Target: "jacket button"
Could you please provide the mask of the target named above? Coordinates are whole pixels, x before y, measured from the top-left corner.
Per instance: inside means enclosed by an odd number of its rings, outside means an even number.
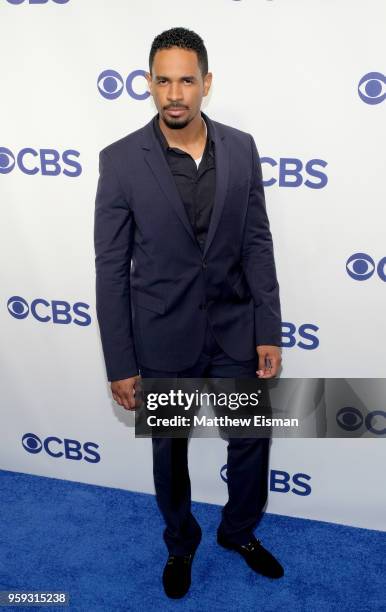
[[[202,268],[205,269],[207,268],[207,264],[206,261],[203,261],[202,264]]]

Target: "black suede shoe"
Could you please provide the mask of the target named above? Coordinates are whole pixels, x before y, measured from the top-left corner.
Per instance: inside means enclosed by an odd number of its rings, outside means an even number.
[[[188,592],[191,582],[191,569],[194,553],[183,555],[169,555],[168,559],[163,572],[163,584],[166,595],[171,598],[181,598]]]
[[[284,574],[284,569],[271,553],[263,547],[260,541],[253,536],[247,545],[240,545],[231,543],[218,532],[217,535],[217,542],[225,548],[234,550],[242,555],[251,569],[258,573],[270,578],[281,578]]]

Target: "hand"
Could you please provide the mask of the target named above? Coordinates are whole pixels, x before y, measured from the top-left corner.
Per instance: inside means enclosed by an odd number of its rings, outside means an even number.
[[[258,366],[258,370],[256,373],[259,378],[271,378],[277,375],[282,360],[281,355],[281,351],[280,347],[276,346],[266,345],[260,345],[255,347],[258,354],[259,359]]]
[[[136,376],[111,382],[111,389],[113,397],[116,402],[127,410],[135,410],[135,383],[141,377],[138,375]]]

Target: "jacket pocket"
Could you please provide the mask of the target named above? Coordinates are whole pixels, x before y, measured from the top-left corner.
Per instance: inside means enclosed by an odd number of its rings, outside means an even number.
[[[138,306],[163,315],[166,309],[166,305],[164,301],[158,298],[152,296],[146,293],[141,290],[135,289],[132,286],[131,292],[134,304]]]
[[[251,293],[243,271],[240,271],[239,276],[231,281],[228,276],[228,281],[231,286],[233,291],[237,294],[240,299],[246,299],[251,297]]]

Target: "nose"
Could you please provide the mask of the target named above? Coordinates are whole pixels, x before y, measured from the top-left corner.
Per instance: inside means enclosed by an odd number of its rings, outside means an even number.
[[[177,106],[179,102],[180,104],[183,98],[181,85],[178,83],[171,83],[168,89],[167,99],[172,103],[170,104],[177,103]]]

